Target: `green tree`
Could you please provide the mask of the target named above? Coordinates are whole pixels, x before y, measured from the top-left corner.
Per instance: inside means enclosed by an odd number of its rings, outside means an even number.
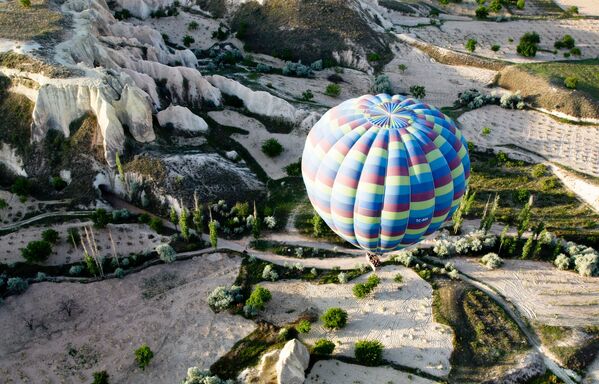
[[[99,266],[93,256],[90,255],[86,252],[85,251],[83,259],[87,269],[89,273],[95,276],[99,276],[100,272]]]
[[[465,44],[465,46],[466,50],[470,52],[474,52],[476,48],[477,41],[475,39],[469,38]]]
[[[313,235],[316,237],[320,237],[324,235],[327,229],[327,225],[317,212],[314,212],[312,219]]]
[[[312,348],[312,353],[318,355],[331,355],[335,348],[335,344],[329,340],[325,339],[321,339],[317,340]]]
[[[410,93],[416,98],[421,99],[423,99],[426,95],[425,86],[415,85],[409,88]]]
[[[179,217],[175,208],[173,207],[175,206],[171,206],[169,215],[169,219],[171,223],[175,225],[175,229],[178,230],[178,226],[177,226],[179,219]]]
[[[407,65],[406,65],[402,63],[403,64],[399,64],[398,66],[398,68],[403,74],[407,69]]]
[[[356,360],[360,363],[367,366],[376,366],[382,364],[382,359],[383,347],[382,343],[377,340],[360,340],[355,343],[355,347],[354,352]]]
[[[479,6],[475,11],[476,18],[481,19],[486,19],[488,16],[489,12],[486,6]]]
[[[476,193],[470,193],[470,189],[467,189],[464,195],[461,200],[457,210],[456,211],[453,216],[453,231],[456,235],[460,233],[461,229],[464,219],[464,215],[469,214],[472,204],[473,204]]]
[[[499,241],[500,239],[500,244],[498,252],[499,256],[501,254],[501,250],[503,247],[506,241],[507,235],[509,229],[509,225],[505,225],[501,233],[500,234]]]
[[[283,151],[283,147],[276,138],[271,138],[264,141],[261,147],[262,152],[269,157],[275,157],[280,155]]]
[[[310,332],[311,328],[311,324],[310,321],[306,320],[301,320],[297,326],[296,327],[297,331],[300,333],[306,333]]]
[[[342,309],[337,307],[333,307],[326,310],[324,314],[321,317],[321,319],[325,328],[334,329],[340,329],[346,326],[348,317],[347,312]]]
[[[517,238],[520,239],[525,231],[529,228],[531,217],[531,211],[533,203],[533,199],[531,195],[528,201],[520,211],[516,220],[517,224]]]
[[[93,383],[91,384],[109,384],[109,374],[105,371],[101,371],[97,372],[93,372]]]
[[[311,101],[314,97],[314,96],[313,92],[309,89],[302,93],[302,100],[305,101]]]
[[[122,164],[120,160],[120,156],[118,152],[116,152],[115,157],[115,161],[119,175],[124,185],[125,181],[125,175],[124,170]]]
[[[328,85],[327,86],[325,90],[325,95],[332,97],[337,97],[340,95],[341,89],[340,85],[333,83],[332,83]]]
[[[52,244],[56,244],[58,242],[59,238],[59,233],[55,230],[51,228],[47,228],[49,229],[44,230],[41,235],[42,236],[42,240],[46,241]]]
[[[253,217],[252,228],[252,232],[254,239],[258,239],[260,236],[261,232],[260,219],[259,219],[255,201],[254,202],[254,208]]]
[[[540,42],[540,36],[535,32],[526,32],[520,39],[519,43],[517,47],[517,53],[525,57],[534,57],[536,54],[538,48],[537,44],[541,43]]]
[[[209,233],[210,243],[212,247],[216,249],[218,244],[217,224],[215,220],[210,220],[209,225]]]
[[[183,38],[183,42],[184,46],[189,47],[195,42],[195,40],[192,36],[188,35],[185,35]]]
[[[527,259],[531,256],[531,252],[533,249],[533,243],[534,241],[533,236],[530,236],[525,243],[523,247],[522,252],[521,258],[523,259]]]
[[[498,194],[496,194],[490,209],[484,220],[481,221],[481,224],[480,229],[484,230],[485,235],[490,230],[496,219],[496,214],[498,207],[500,198]]]
[[[525,0],[517,0],[516,7],[521,10],[525,8]]]
[[[198,234],[202,234],[203,232],[203,226],[202,207],[200,203],[197,195],[197,191],[195,191],[194,194],[194,209],[192,217],[192,219],[195,229]]]
[[[256,285],[249,298],[247,299],[245,304],[254,308],[258,310],[264,310],[266,303],[272,299],[272,295],[269,290],[259,285]]]
[[[91,219],[93,223],[96,228],[105,228],[110,221],[110,216],[105,209],[101,208],[97,208],[93,213],[92,212]]]
[[[501,46],[497,44],[495,44],[491,46],[491,50],[494,52],[496,52],[500,50]]]
[[[148,345],[144,344],[134,352],[135,354],[135,359],[139,367],[143,370],[148,366],[150,362],[154,355],[154,354]]]
[[[28,262],[42,262],[48,259],[52,251],[52,247],[50,242],[43,240],[29,242],[26,247],[21,249],[21,254],[24,259]]]
[[[499,12],[502,8],[502,6],[500,0],[492,0],[489,5],[489,10],[495,13]]]
[[[188,213],[186,207],[182,207],[181,213],[179,217],[179,225],[180,231],[182,236],[186,241],[189,240],[188,216]]]
[[[11,187],[11,192],[22,198],[24,198],[30,194],[31,185],[30,184],[29,180],[23,177],[17,177]]]

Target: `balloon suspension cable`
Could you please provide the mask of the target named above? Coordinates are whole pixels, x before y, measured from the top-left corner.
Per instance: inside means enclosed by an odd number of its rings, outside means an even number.
[[[374,271],[376,271],[376,268],[381,266],[381,262],[379,258],[379,255],[375,253],[367,252],[366,256],[369,264],[373,270]]]

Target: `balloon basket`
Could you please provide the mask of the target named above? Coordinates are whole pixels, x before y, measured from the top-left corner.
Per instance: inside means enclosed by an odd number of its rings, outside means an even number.
[[[374,272],[376,271],[376,268],[381,266],[381,262],[379,258],[379,255],[372,253],[368,252],[366,255],[366,257],[368,261],[368,263],[371,267]]]

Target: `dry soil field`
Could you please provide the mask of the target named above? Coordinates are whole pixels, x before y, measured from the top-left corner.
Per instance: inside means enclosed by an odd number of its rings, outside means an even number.
[[[348,325],[339,331],[327,331],[320,321],[312,325],[312,330],[301,338],[308,343],[312,343],[321,338],[331,339],[338,344],[334,353],[353,357],[353,344],[360,339],[376,339],[382,342],[385,347],[383,358],[397,363],[416,368],[437,376],[447,375],[450,369],[449,360],[452,350],[452,332],[450,328],[434,322],[432,316],[432,287],[410,269],[390,265],[377,271],[377,275],[381,278],[381,282],[372,295],[364,299],[356,299],[352,293],[352,286],[357,282],[364,282],[367,274],[347,284],[338,284],[316,285],[306,282],[284,281],[262,284],[271,290],[273,298],[262,317],[279,325],[294,320],[298,314],[309,308],[315,308],[321,313],[331,307],[340,307],[348,311]],[[397,272],[402,274],[404,282],[400,284],[392,281]]]
[[[66,283],[36,283],[21,295],[8,297],[0,312],[0,375],[2,383],[74,383],[89,382],[92,371],[109,371],[111,383],[172,383],[181,381],[190,366],[208,367],[232,347],[235,342],[254,330],[254,322],[224,313],[216,315],[209,308],[206,301],[207,294],[216,286],[231,284],[239,271],[240,259],[217,253],[203,256],[198,259],[151,267],[121,280],[113,279],[88,284]],[[154,352],[154,358],[144,372],[135,366],[133,351],[146,342]],[[58,309],[64,298],[72,298],[78,306],[69,317]],[[32,321],[32,330],[26,324]]]
[[[466,258],[455,258],[451,260],[459,270],[492,287],[517,306],[521,313],[529,319],[548,325],[577,326],[599,325],[599,279],[591,277],[583,277],[573,272],[559,270],[549,263],[532,261],[514,260],[505,260],[505,264],[501,268],[494,270],[489,270],[478,263],[478,259]]]

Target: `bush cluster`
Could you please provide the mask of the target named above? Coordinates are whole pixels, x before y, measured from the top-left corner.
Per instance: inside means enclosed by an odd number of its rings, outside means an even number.
[[[352,290],[354,295],[358,298],[363,298],[367,296],[380,283],[380,278],[375,274],[370,275],[365,283],[359,283],[355,284]]]
[[[437,257],[451,257],[455,255],[465,255],[465,254],[481,252],[485,249],[489,249],[495,246],[496,236],[492,234],[486,234],[481,229],[456,238],[450,238],[446,232],[442,232],[440,236],[434,241],[433,252]]]
[[[211,308],[216,311],[220,311],[225,310],[229,308],[236,303],[240,303],[243,299],[241,292],[241,287],[233,285],[229,288],[222,286],[217,287],[209,294],[208,299],[208,303]]]
[[[300,62],[296,63],[292,62],[287,62],[282,69],[282,74],[286,76],[292,76],[306,78],[314,76],[313,69],[309,66],[304,65]]]
[[[538,45],[540,42],[540,36],[535,32],[526,32],[520,39],[519,43],[517,47],[517,53],[525,57],[534,57],[538,49]]]
[[[212,374],[209,370],[203,370],[197,367],[193,367],[188,369],[186,378],[180,384],[234,384],[237,382],[234,380],[225,380],[221,379],[217,376]]]
[[[340,329],[346,326],[348,317],[348,315],[346,311],[342,309],[337,307],[333,307],[326,310],[321,317],[323,323],[325,328],[334,329]]]
[[[261,148],[263,153],[269,157],[276,157],[280,155],[283,151],[283,147],[276,138],[272,138],[265,141],[264,141]]]
[[[354,351],[356,360],[360,363],[367,366],[376,366],[381,364],[382,360],[383,346],[381,342],[377,340],[360,340],[355,343]]]
[[[252,292],[250,296],[246,301],[244,311],[249,317],[255,316],[256,312],[264,309],[266,303],[271,300],[272,296],[269,290],[259,285],[257,285]]]
[[[489,269],[495,269],[500,267],[503,263],[503,259],[500,257],[495,253],[488,253],[480,259],[480,262]]]
[[[320,339],[315,342],[315,343],[311,350],[312,354],[323,355],[331,355],[335,348],[335,344],[331,341],[326,339]]]

